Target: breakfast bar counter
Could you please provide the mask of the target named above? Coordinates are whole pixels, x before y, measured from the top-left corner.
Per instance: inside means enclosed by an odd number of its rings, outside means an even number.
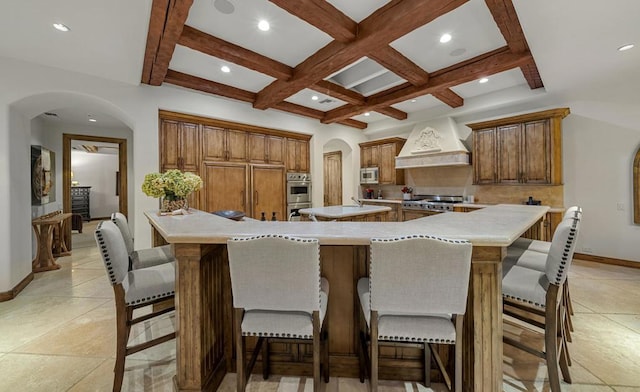
[[[472,265],[468,302],[464,325],[463,391],[502,391],[502,330],[501,263],[510,244],[533,225],[539,225],[548,210],[546,206],[497,205],[467,213],[449,213],[403,222],[288,222],[234,221],[198,211],[186,215],[158,216],[156,211],[145,213],[153,228],[155,245],[164,242],[172,244],[177,259],[176,276],[176,299],[177,357],[176,386],[179,391],[214,391],[227,372],[235,372],[235,357],[232,332],[232,301],[225,241],[236,236],[275,234],[318,238],[321,246],[321,268],[331,285],[328,308],[330,341],[330,370],[332,376],[358,377],[357,333],[360,322],[355,287],[357,279],[368,274],[368,246],[371,238],[422,234],[454,239],[467,239],[473,244]],[[271,366],[273,373],[309,375],[310,349],[304,344],[273,344]],[[408,352],[398,353],[393,350],[380,353],[380,377],[421,381],[420,356]]]

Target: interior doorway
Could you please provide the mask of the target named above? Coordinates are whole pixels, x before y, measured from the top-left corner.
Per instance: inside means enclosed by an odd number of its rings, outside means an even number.
[[[118,151],[118,180],[117,182],[118,204],[119,211],[128,217],[128,196],[127,155],[127,143],[126,139],[87,135],[67,134],[63,134],[63,168],[62,172],[63,192],[63,211],[72,213],[71,198],[71,188],[72,184],[71,169],[71,162],[72,142],[76,141],[100,143],[108,143],[117,145]],[[70,239],[71,235],[71,226],[67,224],[66,228],[65,237]]]
[[[324,191],[324,206],[342,205],[342,151],[334,151],[323,154]]]

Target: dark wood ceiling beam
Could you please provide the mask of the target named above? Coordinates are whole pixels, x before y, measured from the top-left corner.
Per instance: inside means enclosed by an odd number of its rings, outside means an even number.
[[[165,82],[174,85],[229,98],[251,103],[255,100],[255,93],[245,90],[226,85],[169,69],[166,75]]]
[[[289,79],[293,73],[293,68],[270,58],[208,34],[189,26],[184,26],[181,36],[177,43],[192,49],[233,63],[273,77],[277,79]]]
[[[147,37],[141,81],[142,83],[149,84],[154,61],[159,48],[168,12],[169,0],[153,0]]]
[[[450,89],[442,89],[444,90],[433,92],[432,96],[453,108],[463,106],[464,102],[464,99]]]
[[[375,111],[379,113],[398,120],[403,120],[407,118],[408,114],[405,112],[390,106],[388,107],[384,107],[375,109]]]
[[[416,86],[410,85],[400,89],[396,89],[392,92],[385,91],[369,97],[365,105],[346,105],[329,111],[323,119],[322,123],[330,123],[339,121],[367,111],[376,110],[380,107],[384,107],[423,95],[436,93],[454,86],[478,79],[479,77],[491,75],[528,64],[532,61],[532,54],[527,51],[519,54],[513,53],[505,47],[436,72],[432,73],[429,81],[426,85]]]
[[[178,40],[180,37],[190,9],[194,0],[170,0],[165,13],[156,10],[151,15],[159,19],[150,21],[150,28],[154,28],[153,36],[157,35],[157,25],[162,22],[163,28],[157,50],[153,57],[148,83],[151,85],[159,86],[164,81],[167,70]],[[160,7],[164,4],[160,1],[158,7]],[[149,58],[153,55],[149,53]]]
[[[324,0],[299,0],[295,1],[285,0],[269,0],[274,4],[295,16],[314,26],[329,35],[336,40],[340,42],[347,42],[356,38],[358,29],[358,24],[328,2]]]
[[[255,100],[256,94],[252,92],[212,81],[183,73],[169,69],[166,74],[165,82],[171,84],[182,87],[246,102],[251,103]],[[323,118],[325,114],[324,112],[288,102],[281,102],[274,106],[274,109],[317,119]],[[337,123],[360,129],[364,129],[367,127],[366,123],[350,119],[346,119],[337,122]]]
[[[434,0],[427,2],[423,0],[393,0],[372,14],[359,24],[357,38],[348,44],[333,41],[305,60],[295,68],[293,77],[288,81],[277,80],[269,85],[259,92],[254,107],[260,109],[265,109],[277,103],[348,65],[370,52],[385,46],[404,35],[467,2],[469,0]]]
[[[511,51],[515,53],[520,53],[529,50],[528,44],[514,6],[512,0],[484,0],[505,40]],[[523,75],[531,89],[543,87],[543,83],[536,65],[533,59],[531,63],[521,68]]]
[[[390,46],[388,46],[369,54],[367,56],[397,75],[405,79],[413,85],[422,85],[428,82],[430,76],[427,72]],[[448,105],[455,108],[463,105],[464,99],[448,88],[444,90],[433,94],[433,96]]]

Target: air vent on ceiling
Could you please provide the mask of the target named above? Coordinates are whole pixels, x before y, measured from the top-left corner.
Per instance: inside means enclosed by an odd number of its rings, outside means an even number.
[[[318,102],[319,104],[323,104],[330,103],[334,102],[334,100],[327,98],[324,99]]]

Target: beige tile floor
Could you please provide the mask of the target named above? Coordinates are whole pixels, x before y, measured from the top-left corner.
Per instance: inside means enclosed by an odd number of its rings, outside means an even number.
[[[85,225],[85,234],[79,237],[72,256],[58,259],[61,270],[37,274],[33,282],[14,300],[0,303],[0,391],[54,392],[59,391],[111,391],[113,377],[115,330],[113,292],[107,281],[99,255],[91,240],[93,225]],[[562,384],[563,391],[589,392],[610,391],[627,392],[640,390],[640,270],[576,261],[569,274],[575,310],[573,342],[569,346],[573,361],[571,369],[573,384]],[[123,391],[173,391],[172,378],[175,373],[175,341],[170,341],[127,358]],[[545,365],[536,357],[505,345],[503,391],[548,391]],[[261,377],[251,378],[248,391],[285,391],[311,390],[310,379],[275,376],[264,382]],[[174,328],[174,317],[168,315],[160,320],[134,329],[132,336],[136,340]],[[326,391],[367,391],[367,386],[354,379],[332,377]],[[429,390],[418,384],[382,380],[380,391],[422,391]],[[505,324],[505,333],[542,344],[533,332],[520,330],[507,320]],[[235,374],[228,374],[218,390],[235,391]],[[446,390],[442,385],[434,385],[432,391]]]

